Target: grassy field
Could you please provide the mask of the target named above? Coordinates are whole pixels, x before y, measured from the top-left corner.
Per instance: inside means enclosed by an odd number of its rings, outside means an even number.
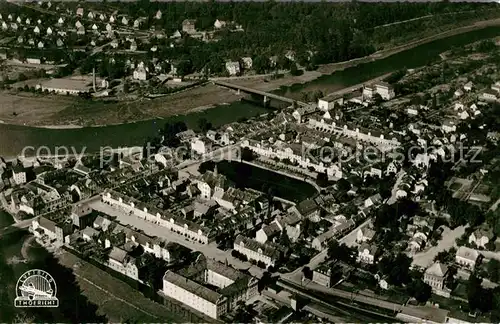
[[[8,226],[14,223],[14,221],[11,215],[2,210],[0,210],[0,229],[4,227]]]
[[[118,102],[99,100],[84,100],[78,97],[59,95],[43,95],[24,92],[6,91],[0,92],[0,120],[5,123],[23,125],[43,126],[48,125],[72,125],[89,126],[125,123],[141,120],[170,117],[175,115],[192,113],[215,105],[237,101],[241,97],[226,89],[218,87],[212,84],[209,84],[156,99],[143,99]]]
[[[98,312],[106,315],[110,322],[122,322],[126,320],[142,322],[182,322],[183,320],[163,305],[156,303],[145,297],[138,291],[113,276],[82,260],[76,256],[68,252],[64,251],[58,257],[61,264],[73,269],[74,273],[77,277],[77,281],[83,293],[90,301],[98,306]]]

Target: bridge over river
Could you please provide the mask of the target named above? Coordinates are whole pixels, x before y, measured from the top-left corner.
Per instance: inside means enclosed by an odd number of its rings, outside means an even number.
[[[217,80],[211,81],[216,85],[239,91],[238,93],[241,91],[246,93],[259,95],[263,96],[265,105],[270,99],[274,99],[280,101],[288,103],[291,105],[296,105],[299,107],[312,108],[310,104],[300,101],[295,100],[287,97],[281,96],[276,94],[255,89],[235,84]]]

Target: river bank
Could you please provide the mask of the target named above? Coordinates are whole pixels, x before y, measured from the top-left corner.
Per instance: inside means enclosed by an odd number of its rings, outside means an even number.
[[[441,59],[439,55],[453,47],[461,47],[475,42],[500,36],[500,26],[495,25],[453,35],[442,39],[438,39],[407,49],[402,50],[395,54],[388,53],[377,57],[365,58],[366,63],[358,63],[338,70],[331,74],[325,74],[318,78],[310,82],[304,83],[299,83],[286,87],[282,87],[274,92],[281,95],[296,99],[300,99],[302,92],[310,92],[319,90],[326,94],[338,91],[345,88],[364,83],[368,81],[398,70],[415,68],[423,66]],[[500,24],[500,19],[495,21],[496,24]]]
[[[0,156],[17,156],[26,147],[32,147],[36,150],[42,146],[48,148],[49,152],[55,153],[55,147],[65,147],[81,153],[84,148],[86,153],[98,152],[104,147],[109,146],[114,148],[119,147],[142,146],[148,136],[156,136],[166,123],[181,121],[185,122],[189,128],[198,129],[198,120],[203,118],[211,122],[214,127],[231,123],[243,118],[251,118],[269,112],[269,109],[247,102],[240,101],[227,105],[219,105],[210,109],[206,109],[185,115],[177,115],[166,118],[158,118],[136,122],[115,125],[96,127],[66,128],[67,129],[57,128],[52,129],[41,127],[34,127],[4,124],[0,124]]]
[[[200,118],[204,118],[211,122],[215,127],[233,122],[243,118],[250,118],[269,111],[263,107],[246,102],[237,101],[227,105],[217,105],[212,109],[212,102],[206,102],[202,110],[194,112],[190,109],[180,109],[181,101],[176,109],[166,109],[163,113],[166,117],[155,115],[149,119],[137,122],[98,127],[66,128],[42,128],[4,124],[0,124],[0,156],[17,156],[25,146],[37,147],[45,146],[51,149],[57,146],[73,147],[79,152],[84,146],[87,152],[98,152],[102,146],[118,147],[129,146],[142,146],[146,137],[156,135],[166,122],[184,121],[191,128],[197,129],[197,123]],[[276,93],[294,98],[302,97],[302,92],[320,90],[325,94],[330,93],[362,83],[403,68],[416,68],[440,59],[439,55],[454,46],[463,46],[484,39],[489,39],[500,35],[500,26],[477,30],[424,44],[387,57],[341,70],[329,75],[324,75],[312,81],[278,89]],[[92,116],[93,112],[97,114],[103,109],[108,107],[91,107],[80,114]],[[214,87],[230,96],[241,98],[229,90],[216,87],[212,85],[206,91],[214,92]],[[119,114],[119,111],[110,111],[109,114]],[[151,100],[147,103],[151,105],[156,101]],[[116,119],[111,118],[106,121],[111,122]],[[186,114],[173,113],[180,111]],[[71,110],[64,113],[70,114]]]

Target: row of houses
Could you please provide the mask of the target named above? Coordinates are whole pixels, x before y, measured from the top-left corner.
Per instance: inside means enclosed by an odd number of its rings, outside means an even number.
[[[353,138],[360,141],[377,145],[386,150],[393,150],[401,145],[400,135],[393,133],[386,134],[378,131],[366,129],[352,125],[334,121],[329,122],[324,119],[320,119],[310,118],[308,121],[308,127],[324,132]]]
[[[109,249],[109,257],[106,265],[112,269],[133,279],[139,281],[139,269],[135,258],[127,251],[134,247],[141,246],[144,252],[155,256],[168,262],[172,261],[167,242],[140,232],[100,215],[95,214],[92,209],[86,205],[82,204],[76,204],[71,209],[35,218],[30,226],[30,230],[36,238],[56,246],[66,245],[71,248],[79,240],[86,242],[97,240],[102,245],[104,249]],[[100,236],[102,232],[105,236]]]
[[[306,149],[303,145],[296,143],[288,144],[277,140],[274,144],[270,144],[253,140],[244,139],[241,143],[242,148],[248,148],[260,156],[270,159],[288,160],[293,163],[297,163],[300,167],[307,169],[311,168],[320,173],[325,173],[329,176],[336,178],[342,178],[342,171],[338,165],[331,163],[328,166],[326,162],[320,161],[314,161],[305,154]]]
[[[121,210],[129,213],[130,217],[137,217],[157,224],[186,237],[204,244],[207,244],[213,240],[214,233],[198,224],[172,215],[172,214],[167,215],[164,211],[154,207],[148,206],[144,203],[115,191],[110,191],[108,190],[103,193],[101,197],[103,202]]]

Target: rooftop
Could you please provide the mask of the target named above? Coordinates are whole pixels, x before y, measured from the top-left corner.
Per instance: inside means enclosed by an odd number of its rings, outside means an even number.
[[[447,265],[437,262],[435,263],[425,271],[425,274],[433,275],[435,276],[444,277],[446,274],[448,270],[448,266]]]
[[[52,89],[71,90],[85,91],[89,90],[89,81],[84,79],[76,79],[63,78],[59,79],[52,79],[42,82],[41,85],[44,88]]]
[[[457,251],[456,256],[459,257],[473,261],[476,261],[480,255],[480,253],[474,249],[469,248],[464,246],[461,246]]]
[[[187,291],[204,299],[212,303],[216,304],[220,300],[222,296],[218,293],[197,283],[196,282],[184,277],[169,270],[164,274],[163,280],[171,283],[186,290]]]
[[[253,251],[258,252],[260,248],[262,254],[273,258],[277,258],[279,254],[279,249],[271,244],[262,244],[254,240],[241,235],[238,235],[235,240],[234,244],[236,245],[240,245],[248,249]]]

